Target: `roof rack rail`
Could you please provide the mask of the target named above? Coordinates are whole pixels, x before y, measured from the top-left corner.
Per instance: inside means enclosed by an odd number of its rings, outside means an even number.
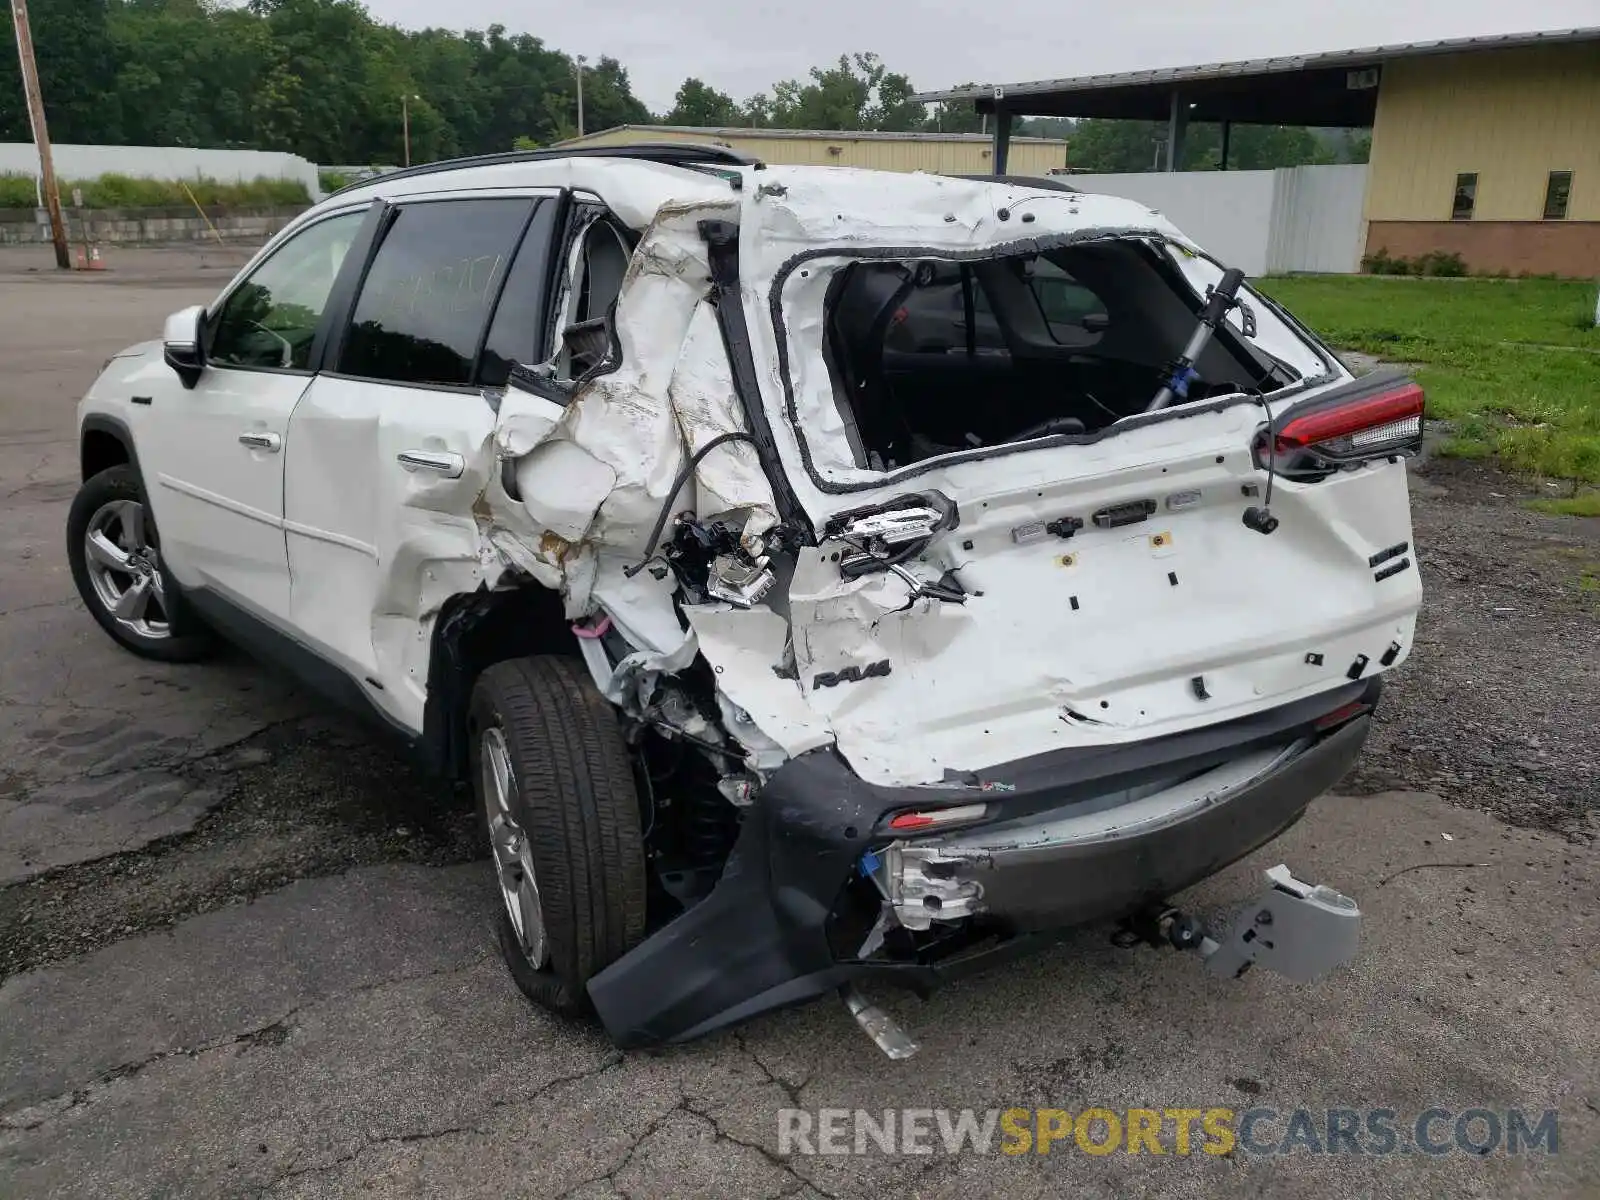
[[[568,158],[625,158],[693,169],[709,165],[754,167],[761,170],[765,165],[761,160],[725,146],[682,142],[662,142],[513,151],[450,159],[407,167],[351,183],[329,195],[334,195],[378,182],[483,166],[556,160]]]

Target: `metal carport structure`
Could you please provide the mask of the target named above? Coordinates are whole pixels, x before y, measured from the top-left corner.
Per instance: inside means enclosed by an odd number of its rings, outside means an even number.
[[[1014,117],[1023,116],[1085,117],[1164,121],[1168,124],[1164,169],[1177,171],[1189,122],[1220,123],[1223,128],[1223,167],[1227,166],[1228,132],[1234,123],[1331,127],[1368,127],[1374,123],[1384,63],[1396,59],[1593,39],[1594,29],[1573,29],[1408,43],[1271,58],[998,85],[973,86],[918,94],[913,99],[926,103],[967,101],[992,118],[992,173],[1005,174]]]

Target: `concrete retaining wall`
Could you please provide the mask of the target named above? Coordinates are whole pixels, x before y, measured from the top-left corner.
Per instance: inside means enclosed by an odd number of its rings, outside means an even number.
[[[84,210],[89,242],[101,244],[156,244],[216,241],[218,233],[225,244],[259,244],[305,210],[304,206],[276,208],[213,209],[206,212],[217,233],[191,208],[113,209]],[[0,209],[0,244],[42,244],[52,240],[45,210]],[[76,209],[66,211],[69,239],[75,245],[84,240],[84,226]]]

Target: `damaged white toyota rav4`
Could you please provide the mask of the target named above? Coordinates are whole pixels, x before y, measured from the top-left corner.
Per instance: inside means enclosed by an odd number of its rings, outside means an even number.
[[[67,529],[73,576],[92,615],[124,647],[158,659],[196,658],[218,633],[258,650],[397,730],[449,778],[471,783],[492,848],[501,942],[517,984],[534,1000],[566,1013],[591,1008],[623,1046],[684,1039],[834,990],[889,1053],[912,1044],[857,988],[880,981],[922,989],[1099,920],[1197,952],[1225,976],[1255,963],[1311,979],[1353,954],[1360,913],[1350,899],[1274,868],[1261,899],[1214,937],[1167,899],[1277,836],[1353,764],[1386,672],[1409,653],[1419,598],[1403,460],[1421,444],[1422,392],[1395,375],[1354,379],[1313,335],[1145,206],[1035,182],[818,168],[766,168],[721,149],[676,145],[503,155],[409,169],[338,192],[275,237],[212,304],[170,317],[164,339],[117,355],[80,405],[82,483]]]

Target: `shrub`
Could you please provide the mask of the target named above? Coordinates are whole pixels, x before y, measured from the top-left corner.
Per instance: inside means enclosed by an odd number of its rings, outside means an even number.
[[[289,206],[310,204],[310,195],[302,182],[261,176],[249,181],[225,182],[199,176],[183,181],[141,178],[110,172],[91,180],[62,180],[59,187],[64,205],[70,206],[72,189],[81,189],[86,209],[126,208],[191,208],[194,201],[207,208],[215,206]],[[0,208],[33,208],[37,199],[31,175],[0,175]]]
[[[1444,277],[1464,277],[1467,273],[1466,265],[1460,254],[1455,252],[1432,251],[1419,256],[1413,265],[1415,273],[1421,275]]]
[[[347,186],[353,181],[350,175],[340,172],[323,169],[318,172],[319,186],[324,193],[331,193],[339,190]]]
[[[1433,251],[1422,254],[1413,260],[1392,256],[1383,247],[1376,252],[1363,257],[1361,264],[1364,273],[1377,275],[1455,277],[1463,277],[1467,275],[1466,265],[1460,254],[1455,252]]]
[[[1375,275],[1402,275],[1409,272],[1405,259],[1391,257],[1386,248],[1381,248],[1374,253],[1364,256],[1361,262],[1363,272]]]
[[[32,208],[36,206],[37,195],[34,178],[29,175],[17,173],[0,174],[0,208]]]

